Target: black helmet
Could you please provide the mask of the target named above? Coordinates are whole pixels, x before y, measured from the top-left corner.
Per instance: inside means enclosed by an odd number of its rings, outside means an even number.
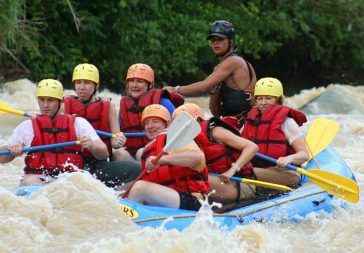
[[[207,39],[209,39],[213,36],[216,36],[224,38],[234,38],[235,34],[235,30],[233,24],[227,21],[221,20],[217,21],[215,21],[211,26],[208,33]]]

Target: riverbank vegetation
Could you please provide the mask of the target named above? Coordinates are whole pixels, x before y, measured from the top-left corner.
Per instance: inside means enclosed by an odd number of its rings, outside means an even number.
[[[289,0],[271,1],[258,0],[244,1],[235,0],[225,1],[132,0],[84,1],[60,0],[47,1],[41,0],[0,0],[0,79],[5,80],[27,77],[33,81],[50,77],[59,79],[69,87],[73,69],[78,63],[87,62],[95,64],[101,72],[102,86],[119,93],[122,89],[127,69],[132,63],[141,62],[149,64],[155,69],[158,84],[183,85],[203,78],[210,73],[217,62],[206,39],[207,30],[212,22],[219,19],[229,20],[235,25],[237,32],[237,42],[241,55],[253,64],[259,77],[271,75],[277,77],[289,84],[288,92],[320,83],[338,82],[359,84],[363,77],[364,59],[364,5],[362,0],[339,0],[323,1],[305,0],[293,1]]]

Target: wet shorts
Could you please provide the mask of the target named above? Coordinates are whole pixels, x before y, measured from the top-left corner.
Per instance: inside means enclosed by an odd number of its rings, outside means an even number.
[[[238,191],[238,194],[237,201],[245,199],[252,199],[254,196],[255,198],[256,189],[257,188],[253,185],[240,182],[236,182],[236,186]]]
[[[180,205],[179,209],[191,210],[195,210],[196,211],[200,209],[201,205],[198,198],[189,193],[185,192],[179,192],[180,200]]]

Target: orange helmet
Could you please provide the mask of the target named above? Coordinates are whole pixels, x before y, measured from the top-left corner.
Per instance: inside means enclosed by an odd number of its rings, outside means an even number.
[[[133,64],[133,65],[129,67],[127,74],[126,81],[127,81],[132,78],[138,78],[144,80],[148,82],[153,86],[154,86],[154,72],[152,68],[149,65],[141,63],[136,63],[138,64]]]
[[[172,117],[173,119],[178,116],[179,113],[183,111],[187,112],[188,113],[195,119],[196,119],[200,118],[204,120],[204,113],[200,106],[196,105],[198,104],[190,103],[186,103],[182,105],[178,107],[177,107],[173,113]]]
[[[152,104],[146,107],[145,107],[142,113],[142,117],[141,122],[143,126],[145,121],[145,120],[150,117],[157,117],[167,122],[167,124],[168,126],[171,121],[171,117],[169,111],[163,106],[159,104]]]

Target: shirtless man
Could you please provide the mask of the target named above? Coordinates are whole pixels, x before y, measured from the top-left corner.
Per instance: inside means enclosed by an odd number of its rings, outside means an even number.
[[[210,91],[210,107],[211,113],[215,116],[235,116],[246,112],[250,110],[250,99],[255,87],[256,77],[253,66],[241,57],[237,55],[237,49],[235,43],[235,30],[233,25],[227,21],[220,20],[214,22],[210,27],[207,38],[211,43],[211,47],[214,53],[219,59],[220,63],[215,67],[214,71],[204,80],[184,86],[177,86],[173,87],[169,86],[163,87],[170,92],[176,92],[182,95],[196,95]]]

